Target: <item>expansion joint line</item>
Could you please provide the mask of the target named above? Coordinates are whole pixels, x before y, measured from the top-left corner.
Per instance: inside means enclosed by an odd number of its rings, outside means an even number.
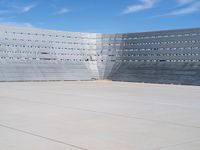
[[[55,139],[47,137],[37,134],[26,131],[12,127],[6,125],[0,124],[0,127],[6,128],[12,130],[25,134],[26,134],[37,137],[47,140],[53,142],[60,144],[62,144],[66,146],[72,147],[76,149],[83,150],[88,150],[88,149],[78,146],[68,143]]]

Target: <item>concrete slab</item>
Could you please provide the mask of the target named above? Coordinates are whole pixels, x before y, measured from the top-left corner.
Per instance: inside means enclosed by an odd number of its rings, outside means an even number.
[[[20,82],[0,83],[0,149],[7,150],[64,150],[144,150],[200,150],[200,87],[190,86],[166,85],[135,83],[113,82],[106,81],[82,82]]]

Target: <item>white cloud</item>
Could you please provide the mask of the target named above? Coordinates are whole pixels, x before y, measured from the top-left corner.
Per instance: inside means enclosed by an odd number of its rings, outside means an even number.
[[[200,2],[195,2],[185,7],[175,10],[168,14],[169,15],[182,15],[194,13],[200,11]]]
[[[0,15],[9,14],[13,12],[9,10],[0,10]]]
[[[24,12],[28,12],[36,6],[36,4],[29,4],[31,5],[27,5],[21,8],[21,12],[26,13]]]
[[[200,1],[198,0],[176,0],[177,4],[177,8],[176,6],[172,11],[165,14],[163,14],[151,17],[151,18],[155,18],[164,17],[171,16],[186,15],[195,13],[200,12]]]
[[[34,3],[32,4],[24,5],[12,4],[12,6],[10,7],[12,7],[14,12],[21,13],[26,13],[30,11],[38,5]]]
[[[54,14],[59,15],[65,14],[69,12],[70,12],[70,10],[66,8],[63,8],[61,9]]]
[[[126,14],[135,13],[136,12],[145,10],[153,8],[156,2],[156,0],[140,0],[140,4],[131,5],[127,6],[127,7],[122,13],[122,14]]]
[[[196,0],[176,0],[176,1],[179,5],[183,5],[188,4],[195,1]]]
[[[18,22],[0,22],[1,25],[16,26],[21,27],[29,27],[33,28],[34,27],[31,23],[25,22],[20,22],[22,23]]]

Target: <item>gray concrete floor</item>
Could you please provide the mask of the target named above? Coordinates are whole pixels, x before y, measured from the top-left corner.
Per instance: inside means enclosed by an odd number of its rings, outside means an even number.
[[[127,83],[101,81],[91,82],[80,82],[38,82],[0,83],[0,150],[200,150],[200,87],[189,86],[185,86]]]

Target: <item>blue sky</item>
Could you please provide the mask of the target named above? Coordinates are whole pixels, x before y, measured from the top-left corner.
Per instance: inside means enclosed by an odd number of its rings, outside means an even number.
[[[70,31],[89,32],[112,33],[119,33],[134,32],[169,29],[183,28],[200,27],[200,0],[0,0],[0,23],[2,24],[22,26],[31,26],[39,28],[43,28],[61,30]]]

